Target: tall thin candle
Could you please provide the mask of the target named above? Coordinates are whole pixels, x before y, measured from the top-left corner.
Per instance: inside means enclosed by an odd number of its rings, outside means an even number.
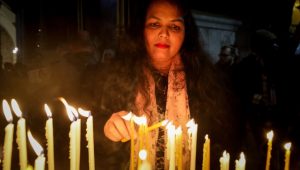
[[[86,138],[88,145],[87,144],[89,159],[89,170],[95,170],[94,146],[94,142],[93,125],[93,116],[92,116],[90,111],[82,110],[84,109],[79,108],[78,111],[82,116],[89,117],[87,118],[86,127]]]
[[[203,146],[203,159],[202,166],[202,170],[210,170],[210,140],[207,134],[205,136],[205,142]]]
[[[12,155],[13,141],[14,125],[12,122],[13,118],[12,115],[8,102],[5,100],[3,100],[2,105],[3,107],[3,111],[6,119],[9,123],[8,124],[5,128],[5,133],[3,151],[3,170],[10,170],[11,168],[11,161]]]
[[[266,145],[268,145],[267,154],[266,163],[265,170],[269,170],[270,168],[271,153],[272,148],[272,144],[273,134],[274,136],[273,131],[271,131],[267,133],[268,144]]]
[[[191,154],[190,169],[191,170],[195,170],[196,168],[196,158],[197,142],[197,136],[198,126],[194,121],[194,119],[189,120],[186,125],[188,128],[189,139],[191,146],[191,151],[190,149]]]
[[[285,144],[284,147],[286,151],[285,154],[285,161],[284,170],[289,170],[290,168],[290,158],[291,150],[290,152],[291,146],[291,142],[289,142]]]
[[[16,140],[18,145],[19,151],[20,169],[21,170],[26,170],[27,166],[27,156],[26,131],[26,122],[24,118],[22,117],[22,113],[15,99],[12,99],[11,103],[12,107],[13,110],[19,119],[17,123],[17,131],[16,136],[17,134],[17,138]]]
[[[122,118],[128,121],[130,121],[130,138],[131,136],[130,145],[130,170],[134,170],[135,169],[134,158],[134,127],[133,116],[134,116],[132,112],[130,112],[124,116],[122,116]]]
[[[46,104],[45,103],[44,108],[46,113],[48,117],[48,120],[46,122],[45,131],[46,131],[45,135],[47,140],[47,152],[48,166],[48,170],[53,170],[55,169],[54,156],[54,147],[53,130],[53,126],[52,113],[48,105]]]
[[[229,153],[228,153],[225,151],[224,150],[222,157],[219,159],[220,163],[220,170],[229,170],[230,157]]]

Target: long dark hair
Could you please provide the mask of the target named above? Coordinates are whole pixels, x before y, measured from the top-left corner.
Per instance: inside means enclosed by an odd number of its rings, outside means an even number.
[[[221,142],[227,144],[219,149],[220,151],[223,147],[228,150],[229,141],[225,138],[233,138],[229,130],[227,134],[219,132],[222,129],[234,129],[233,119],[230,100],[231,95],[220,80],[218,74],[208,54],[206,53],[200,40],[202,39],[188,5],[180,0],[163,0],[171,4],[176,6],[182,13],[184,19],[185,29],[185,37],[181,51],[181,57],[183,62],[186,75],[186,79],[191,117],[196,119],[201,129],[199,131],[199,137],[203,137],[207,133],[214,138],[214,142]],[[110,67],[110,74],[104,83],[101,100],[100,104],[105,111],[111,113],[122,110],[134,111],[134,101],[138,90],[142,91],[142,93],[149,101],[149,93],[148,88],[148,83],[142,68],[148,65],[147,57],[147,53],[145,48],[144,37],[143,33],[146,13],[149,6],[155,2],[161,2],[162,0],[147,0],[149,1],[143,1],[134,15],[134,22],[132,22],[132,27],[128,28],[126,34],[120,37],[118,52],[117,53],[118,57],[114,67]],[[202,140],[200,138],[198,146],[201,146]],[[200,151],[198,155],[199,162],[201,158]]]

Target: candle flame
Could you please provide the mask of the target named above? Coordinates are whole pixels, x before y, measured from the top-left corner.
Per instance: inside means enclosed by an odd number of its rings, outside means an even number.
[[[48,105],[46,104],[44,104],[44,108],[47,115],[47,117],[51,118],[52,117],[52,113]]]
[[[132,112],[127,112],[129,113],[121,117],[124,119],[128,121],[130,121],[130,119],[134,116]]]
[[[205,140],[208,140],[209,138],[208,134],[205,135]]]
[[[176,127],[175,134],[178,135],[182,133],[182,129],[180,125],[177,129]]]
[[[270,142],[273,138],[273,134],[274,136],[273,131],[272,129],[271,131],[267,133],[267,138]]]
[[[186,127],[191,127],[195,125],[195,123],[194,119],[189,120],[186,124]]]
[[[241,152],[239,160],[236,160],[237,164],[240,166],[242,166],[246,164],[245,156],[243,152]]]
[[[142,160],[146,160],[147,156],[147,151],[144,149],[143,149],[139,151],[139,158]]]
[[[28,129],[27,135],[30,143],[35,153],[39,156],[43,154],[43,149],[41,145],[34,139],[30,131]]]
[[[172,122],[171,121],[167,123],[166,128],[167,129],[171,128],[171,126],[174,126]]]
[[[70,109],[73,114],[76,118],[79,118],[79,114],[76,109],[72,106],[69,106]]]
[[[165,126],[169,121],[170,120],[166,120],[162,121],[162,126]]]
[[[22,117],[22,113],[18,104],[16,100],[14,99],[12,99],[11,102],[12,108],[15,113],[18,117]]]
[[[145,126],[147,123],[147,118],[144,116],[139,116],[141,117],[135,116],[133,116],[133,119],[136,124],[140,125],[144,124]]]
[[[2,104],[3,108],[3,110],[5,117],[8,122],[10,122],[14,119],[13,118],[10,107],[7,101],[8,100],[3,100]]]
[[[63,97],[59,97],[59,99],[64,105],[67,111],[67,114],[70,120],[73,121],[74,121],[75,117],[73,114],[71,109],[67,102]]]
[[[78,108],[78,113],[83,116],[85,117],[89,117],[91,115],[91,111],[82,109],[83,108]]]
[[[291,142],[289,142],[285,144],[284,147],[286,150],[290,150],[291,148],[291,144],[292,146]]]

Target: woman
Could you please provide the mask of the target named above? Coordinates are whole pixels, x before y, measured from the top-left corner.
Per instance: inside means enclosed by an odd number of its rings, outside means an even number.
[[[107,121],[104,127],[104,133],[106,137],[113,141],[118,142],[123,140],[130,139],[129,126],[129,122],[125,120],[121,117],[131,111],[137,115],[146,115],[148,124],[151,125],[165,119],[171,120],[176,127],[180,126],[185,129],[186,122],[192,118],[199,124],[198,143],[197,165],[201,165],[202,147],[204,135],[209,134],[214,142],[212,157],[212,161],[216,161],[224,149],[231,151],[229,146],[236,145],[227,141],[232,135],[228,130],[232,129],[231,115],[227,114],[230,105],[225,103],[226,95],[222,89],[220,83],[216,81],[217,75],[212,64],[200,45],[198,41],[198,37],[197,28],[194,22],[191,13],[185,8],[188,7],[179,0],[152,0],[147,3],[143,9],[146,12],[142,19],[142,25],[133,27],[137,29],[132,31],[135,43],[131,44],[127,40],[125,46],[121,46],[120,54],[127,56],[119,60],[121,67],[113,67],[118,69],[113,70],[111,76],[107,78],[102,90],[101,106],[107,112],[111,111],[115,112]],[[153,169],[168,169],[168,163],[165,158],[165,144],[164,129],[160,128],[151,132],[150,149],[150,154],[152,158],[150,161]],[[184,143],[183,156],[183,169],[189,169],[189,152],[186,141]],[[184,142],[188,137],[184,132]],[[226,129],[227,134],[221,131]],[[218,168],[217,161],[214,165]]]

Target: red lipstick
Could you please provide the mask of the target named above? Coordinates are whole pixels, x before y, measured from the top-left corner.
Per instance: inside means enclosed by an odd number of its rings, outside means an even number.
[[[158,43],[154,45],[157,46],[155,47],[166,49],[164,48],[169,48],[170,46],[166,44],[160,43]]]

